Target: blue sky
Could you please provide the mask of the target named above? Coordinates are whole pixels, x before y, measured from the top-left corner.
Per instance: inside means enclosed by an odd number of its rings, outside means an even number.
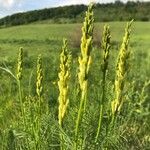
[[[0,0],[0,18],[5,16],[8,15],[19,12],[22,12],[30,10],[46,8],[59,6],[74,4],[79,4],[84,3],[82,4],[87,4],[91,1],[99,2],[102,3],[113,2],[116,0]],[[121,0],[125,2],[128,0]],[[142,0],[145,1],[150,1],[148,0]]]

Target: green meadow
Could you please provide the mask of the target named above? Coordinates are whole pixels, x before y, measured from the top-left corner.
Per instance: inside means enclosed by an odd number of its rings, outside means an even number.
[[[76,120],[80,101],[80,92],[77,74],[79,71],[79,65],[78,58],[81,52],[80,48],[81,30],[82,24],[51,24],[39,22],[33,24],[10,27],[0,29],[0,116],[0,150],[7,150],[55,150],[59,149],[64,150],[74,150],[74,143],[78,144],[75,149],[94,150],[150,150],[150,144],[150,70],[150,22],[133,22],[131,29],[131,34],[129,46],[129,50],[131,53],[129,61],[129,71],[126,78],[123,96],[125,100],[114,126],[109,125],[111,101],[113,101],[115,97],[114,85],[118,55],[124,34],[126,22],[106,22],[110,26],[111,44],[106,81],[105,111],[103,115],[103,122],[98,140],[95,141],[98,123],[99,113],[99,107],[102,91],[102,75],[101,66],[103,59],[103,51],[101,47],[104,23],[94,23],[94,40],[96,41],[93,45],[91,56],[92,59],[88,76],[87,105],[86,111],[79,129],[78,143],[74,137]],[[60,56],[64,38],[68,39],[68,49],[72,55],[70,70],[69,94],[68,92],[69,103],[64,121],[63,127],[58,125],[58,108],[59,104],[58,100],[59,92],[58,84],[60,68]],[[37,66],[37,57],[41,53],[43,78],[42,85],[43,89],[42,100],[46,102],[42,107],[43,115],[40,117],[41,129],[35,128],[34,134],[32,128],[32,121],[39,118],[35,116],[39,112],[34,113],[34,102],[39,100],[36,94]],[[25,117],[22,116],[20,109],[19,94],[18,85],[16,80],[12,75],[16,76],[17,68],[18,54],[21,46],[23,49],[23,57],[21,87],[20,91],[22,96],[24,113]],[[40,131],[40,140],[35,133]],[[22,123],[23,117],[26,121],[26,126]],[[30,110],[28,104],[32,105]],[[48,112],[43,111],[47,108]]]
[[[0,45],[1,55],[0,57],[4,57],[15,56],[17,51],[19,47],[23,47],[25,50],[29,52],[29,55],[36,55],[40,53],[47,56],[47,54],[50,50],[53,53],[60,50],[61,45],[63,37],[64,38],[68,38],[66,39],[71,40],[71,38],[72,34],[76,34],[76,31],[81,32],[81,28],[80,30],[82,24],[44,24],[40,23],[42,24],[35,23],[37,24],[26,25],[13,27],[5,28],[0,30]],[[134,22],[132,29],[131,47],[133,43],[134,45],[134,49],[138,49],[137,51],[139,52],[139,48],[140,50],[141,48],[143,53],[147,51],[149,51],[150,29],[150,23],[148,22]],[[111,33],[113,42],[121,42],[123,34],[124,34],[124,28],[126,24],[126,22],[109,22],[105,24],[110,24]],[[97,32],[101,34],[102,34],[103,27],[105,23],[99,23],[95,23],[95,27]],[[80,52],[80,50],[77,51]]]

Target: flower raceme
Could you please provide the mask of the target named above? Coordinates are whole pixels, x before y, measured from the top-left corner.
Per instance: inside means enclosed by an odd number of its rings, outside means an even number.
[[[60,71],[58,75],[59,77],[58,85],[59,89],[59,98],[58,96],[59,104],[59,112],[58,117],[59,123],[62,127],[63,120],[65,116],[67,108],[69,102],[68,93],[68,87],[70,76],[70,67],[71,59],[71,55],[68,51],[67,46],[67,40],[65,39],[64,38],[62,50],[60,57]]]
[[[128,46],[129,48],[129,44],[131,29],[131,27],[133,20],[131,22],[127,23],[127,25],[125,29],[125,36],[124,34],[123,40],[119,53],[117,65],[116,71],[115,88],[115,99],[116,100],[112,101],[112,114],[116,114],[114,113],[119,112],[122,106],[124,101],[123,98],[123,92],[125,84],[126,76],[129,70],[129,60],[130,52]]]

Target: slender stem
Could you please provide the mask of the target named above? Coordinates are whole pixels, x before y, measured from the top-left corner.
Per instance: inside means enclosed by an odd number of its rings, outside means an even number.
[[[41,140],[41,136],[40,138],[41,134],[40,135],[41,124],[41,98],[39,95],[38,100],[34,105],[35,113],[33,119],[37,117],[37,119],[32,121],[36,123],[34,125],[32,129],[32,130],[34,137],[35,143],[34,148],[35,146],[35,150],[40,150],[41,142],[40,144]]]
[[[82,118],[82,113],[83,109],[82,111],[84,103],[84,98],[82,98],[80,104],[78,113],[76,125],[75,132],[75,149],[77,149],[78,142],[78,138],[79,126],[80,122]]]
[[[38,135],[37,133],[38,137],[37,140],[38,138],[37,145],[37,146],[39,149],[40,150],[40,140],[41,142],[40,137],[41,139],[40,134],[41,123],[41,119],[42,115],[41,117],[42,112],[41,107],[42,107],[41,104],[41,96],[39,96],[38,103],[38,117],[39,115],[38,120],[38,127],[37,131]]]
[[[99,135],[101,131],[102,123],[103,119],[104,107],[105,93],[105,89],[106,79],[106,70],[104,70],[103,73],[102,88],[102,93],[100,105],[100,112],[99,116],[98,127],[95,139],[96,143],[97,142]]]
[[[63,139],[63,136],[61,132],[59,133],[60,139],[60,150],[64,150],[63,141],[64,137]],[[62,126],[59,127],[62,129]]]
[[[99,119],[97,132],[95,141],[97,141],[100,133],[102,124],[103,114],[103,105],[100,105],[100,112]]]
[[[25,119],[26,121],[25,117],[26,119],[25,114],[22,98],[21,88],[21,84],[20,80],[18,80],[18,84],[19,94],[20,105],[21,113],[23,120],[24,130],[26,126],[26,122]]]
[[[84,100],[84,103],[83,106],[84,104],[83,109],[83,116],[85,114],[87,102],[87,92],[88,94],[87,89],[86,87],[86,93],[84,90],[83,93],[82,99]],[[87,81],[86,80],[86,82],[87,82]]]
[[[59,121],[59,126],[60,130],[59,128],[60,131],[59,131],[60,145],[60,150],[63,150],[64,149],[63,144],[63,136],[61,132],[61,131],[63,128],[63,124],[62,117]]]
[[[108,127],[107,134],[108,135],[110,131],[113,131],[114,125],[115,127],[117,117],[117,113],[113,114],[112,114],[110,123]]]

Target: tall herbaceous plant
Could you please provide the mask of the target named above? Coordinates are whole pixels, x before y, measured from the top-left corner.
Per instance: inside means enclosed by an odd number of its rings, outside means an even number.
[[[42,59],[41,55],[38,55],[37,62],[36,78],[36,90],[37,98],[35,102],[34,103],[34,109],[35,119],[33,128],[33,132],[35,141],[34,140],[36,149],[40,149],[41,147],[41,137],[42,133],[41,135],[42,118],[42,109],[43,103],[42,99],[43,89],[42,81],[43,83],[43,74],[42,63]]]
[[[106,95],[105,97],[106,89],[106,79],[108,68],[108,62],[110,50],[110,38],[111,40],[110,30],[108,25],[105,25],[104,27],[102,41],[102,47],[101,45],[103,52],[103,58],[101,66],[102,73],[102,77],[101,88],[102,92],[100,102],[100,109],[99,118],[97,131],[96,136],[96,141],[97,141],[99,136],[102,124],[104,112],[104,105],[106,102],[105,103],[106,97],[105,99]]]
[[[89,70],[91,62],[91,55],[90,55],[92,50],[93,36],[94,21],[93,14],[93,4],[89,5],[88,10],[87,10],[85,18],[82,29],[81,47],[81,56],[79,56],[79,69],[78,78],[80,89],[81,95],[80,104],[79,108],[76,123],[75,134],[76,142],[78,138],[79,126],[82,120],[83,114],[84,113],[86,109],[87,97],[87,86],[88,82]]]
[[[71,55],[67,48],[67,41],[65,38],[63,41],[62,53],[61,51],[60,58],[60,71],[58,75],[59,77],[58,85],[59,91],[59,95],[58,99],[59,103],[58,112],[58,122],[60,126],[60,128],[63,128],[63,124],[69,102],[69,95],[68,97],[69,87],[70,71]],[[60,145],[61,143],[60,148],[63,149],[64,149],[63,139],[63,135],[60,130]]]
[[[19,51],[17,65],[16,77],[18,86],[18,91],[19,99],[20,103],[21,115],[23,122],[24,129],[25,131],[26,121],[25,114],[25,110],[23,102],[22,94],[21,85],[22,76],[23,64],[23,48],[20,48]]]
[[[131,30],[131,25],[133,21],[132,21],[128,23],[127,24],[127,25],[125,29],[125,35],[124,35],[122,44],[119,52],[117,64],[116,70],[115,87],[115,98],[112,102],[112,122],[114,119],[115,115],[119,112],[120,112],[122,106],[124,102],[124,89],[126,82],[126,77],[127,77],[130,66],[129,64],[130,60],[129,61],[130,55],[129,43]]]

